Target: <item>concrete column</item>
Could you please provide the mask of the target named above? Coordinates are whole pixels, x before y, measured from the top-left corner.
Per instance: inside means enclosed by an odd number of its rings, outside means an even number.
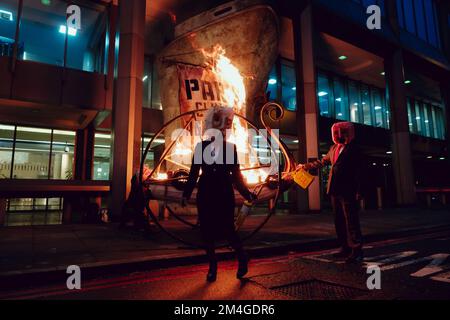
[[[416,198],[414,179],[414,174],[412,160],[412,155],[408,122],[407,108],[405,91],[404,76],[404,66],[402,52],[399,48],[391,56],[386,59],[385,64],[386,76],[390,99],[391,129],[391,135],[393,158],[393,167],[396,186],[397,204],[402,206],[415,204]]]
[[[7,204],[7,199],[3,198],[0,198],[0,227],[4,226],[6,222],[6,218]]]
[[[300,21],[294,23],[295,51],[297,75],[297,83],[300,84],[297,91],[300,96],[299,103],[297,103],[297,120],[299,124],[299,132],[298,136],[300,153],[299,158],[299,162],[313,161],[319,157],[318,117],[318,111],[316,91],[316,80],[314,54],[314,35],[312,6],[307,6],[302,12],[300,16]],[[320,185],[319,178],[316,178],[308,189],[307,196],[307,209],[317,211],[321,209]],[[303,205],[299,204],[299,209],[304,209]],[[300,202],[302,197],[300,196]]]
[[[92,178],[93,161],[94,145],[95,132],[94,127],[90,126],[84,129],[77,130],[76,135],[75,162],[75,169],[74,176],[75,180],[91,180]]]
[[[142,123],[141,119],[142,115],[142,81],[144,65],[144,40],[146,0],[121,0],[119,4],[120,16],[120,43],[118,69],[115,92],[115,100],[113,106],[113,152],[112,173],[112,218],[120,216],[124,201],[130,190],[132,175],[139,170]]]

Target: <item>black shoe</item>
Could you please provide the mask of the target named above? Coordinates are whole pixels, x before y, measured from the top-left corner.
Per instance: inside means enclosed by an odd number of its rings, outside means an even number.
[[[248,259],[246,256],[239,259],[239,263],[237,272],[236,277],[239,279],[241,279],[247,274],[248,270]]]
[[[352,252],[347,258],[345,262],[348,263],[358,263],[363,261],[363,253],[361,249],[356,249],[358,250],[353,250]]]
[[[342,249],[338,252],[333,254],[333,257],[337,259],[344,259],[348,258],[351,254],[351,250],[346,249]]]
[[[216,281],[217,277],[217,265],[210,265],[206,278],[207,282],[212,282]]]

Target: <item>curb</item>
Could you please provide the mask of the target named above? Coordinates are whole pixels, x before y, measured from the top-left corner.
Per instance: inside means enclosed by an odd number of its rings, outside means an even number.
[[[198,254],[194,254],[182,256],[159,256],[155,258],[146,258],[132,261],[118,260],[100,262],[96,263],[82,264],[80,266],[83,275],[83,279],[87,280],[104,276],[137,272],[149,271],[157,269],[194,264],[207,263],[206,257],[201,250]],[[0,291],[17,290],[28,287],[35,286],[46,286],[56,283],[64,283],[67,279],[66,267],[56,267],[51,269],[24,271],[16,271],[0,274]],[[324,238],[311,241],[303,241],[281,244],[274,243],[274,245],[254,247],[248,247],[247,251],[251,257],[261,257],[275,255],[286,254],[292,251],[299,252],[307,252],[331,249],[337,247],[337,242],[335,238]],[[383,233],[379,234],[370,234],[365,237],[365,243],[375,242],[388,239],[395,239],[407,236],[428,234],[430,233],[450,230],[450,225],[441,225],[425,228],[419,228],[403,229],[396,232]],[[234,253],[231,251],[221,251],[217,253],[219,260],[228,260],[234,258]]]

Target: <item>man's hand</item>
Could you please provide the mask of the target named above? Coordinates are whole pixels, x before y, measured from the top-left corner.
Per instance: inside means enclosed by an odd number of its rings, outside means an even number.
[[[297,169],[296,167],[297,170],[302,169],[306,171],[311,169],[312,168],[311,164],[307,163],[303,164],[301,164],[297,165]]]
[[[187,206],[187,199],[184,197],[182,197],[180,203],[181,207],[183,207],[183,208]]]

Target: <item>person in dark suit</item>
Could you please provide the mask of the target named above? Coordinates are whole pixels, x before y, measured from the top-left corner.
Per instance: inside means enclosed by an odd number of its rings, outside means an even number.
[[[234,216],[235,202],[233,184],[246,200],[252,201],[257,197],[246,188],[240,169],[235,145],[226,141],[226,132],[231,128],[233,116],[232,109],[225,107],[213,107],[206,116],[206,129],[215,129],[219,135],[212,136],[209,140],[198,143],[195,150],[188,179],[183,194],[181,206],[185,206],[196,185],[200,168],[202,172],[198,182],[197,201],[198,215],[201,234],[209,261],[209,270],[207,276],[207,281],[212,282],[216,280],[217,272],[217,260],[215,252],[215,241],[226,239],[237,254],[239,264],[236,278],[242,279],[248,270],[248,258],[241,241],[235,230],[234,223]]]
[[[350,122],[339,122],[332,125],[332,136],[334,144],[325,156],[320,160],[298,165],[303,169],[308,170],[315,168],[320,168],[331,163],[327,187],[327,192],[330,196],[333,210],[335,217],[335,225],[338,241],[341,247],[340,251],[334,257],[346,259],[346,263],[361,261],[363,257],[362,244],[362,236],[360,226],[358,201],[360,197],[361,176],[363,160],[362,154],[358,147],[354,142],[354,125]]]

